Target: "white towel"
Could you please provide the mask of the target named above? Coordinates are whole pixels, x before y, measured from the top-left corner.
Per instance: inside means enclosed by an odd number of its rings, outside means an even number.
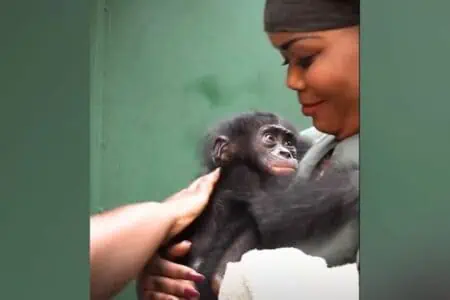
[[[219,294],[219,300],[271,300],[280,299],[289,300],[293,299],[318,300],[355,300],[359,298],[359,276],[356,263],[328,269],[325,262],[322,258],[310,256],[295,248],[281,248],[274,250],[253,250],[244,254],[240,262],[228,264],[221,286]]]

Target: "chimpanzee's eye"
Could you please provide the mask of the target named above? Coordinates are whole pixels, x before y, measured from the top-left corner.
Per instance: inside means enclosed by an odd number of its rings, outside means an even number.
[[[268,133],[269,134],[265,134],[263,137],[263,142],[267,144],[271,144],[275,143],[275,138],[272,134]]]
[[[284,145],[288,147],[292,147],[293,145],[292,141],[290,140],[286,140],[284,143]]]

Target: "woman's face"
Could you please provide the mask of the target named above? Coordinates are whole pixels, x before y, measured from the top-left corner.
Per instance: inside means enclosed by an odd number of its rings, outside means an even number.
[[[287,86],[298,93],[298,100],[302,107],[303,115],[312,117],[314,127],[323,132],[334,135],[340,140],[359,132],[359,26],[341,29],[304,33],[270,33],[269,37],[272,43],[281,53],[287,65]]]

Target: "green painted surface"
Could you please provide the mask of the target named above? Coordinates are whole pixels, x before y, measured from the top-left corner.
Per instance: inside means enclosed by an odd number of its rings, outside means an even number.
[[[76,300],[89,299],[89,217],[89,72],[89,1],[53,0],[31,1],[7,1],[1,1],[0,19],[0,185],[0,300],[40,299],[45,300],[55,299]]]
[[[187,185],[200,169],[196,151],[198,140],[209,125],[222,118],[237,112],[255,109],[278,112],[296,123],[300,128],[309,126],[310,121],[302,117],[295,93],[284,87],[285,72],[280,55],[271,46],[262,29],[262,1],[192,1],[181,3],[173,0],[157,1],[129,1],[99,1],[93,39],[93,78],[91,128],[92,137],[91,176],[91,212],[134,201],[147,200],[159,201]],[[120,298],[133,300],[134,294],[131,287]]]
[[[193,2],[196,14],[206,10],[205,16],[190,20],[178,19],[182,12],[191,14],[191,8],[163,9],[162,5],[122,1],[128,8],[111,6],[112,15],[121,14],[116,23],[102,9],[95,13],[98,26],[93,27],[93,57],[92,95],[92,168],[93,198],[91,208],[111,206],[138,198],[158,200],[185,184],[196,165],[192,149],[168,161],[163,147],[151,148],[152,135],[168,144],[193,149],[193,140],[204,124],[241,106],[272,106],[295,119],[298,111],[294,95],[282,87],[283,70],[276,67],[280,60],[267,44],[260,31],[260,2],[232,1],[217,8],[218,4]],[[450,152],[448,82],[450,42],[448,10],[449,3],[444,1],[418,1],[364,0],[362,6],[363,15],[362,66],[362,180],[361,299],[448,299],[448,245],[450,177],[447,156]],[[87,1],[5,1],[1,9],[2,57],[1,119],[2,154],[1,167],[1,265],[2,299],[87,299],[88,287],[88,190],[88,46]],[[262,89],[233,95],[228,106],[213,106],[201,95],[182,93],[185,84],[209,74],[220,74],[220,91],[237,91],[239,86],[255,86],[250,68],[262,72]],[[163,114],[176,117],[179,133],[159,134],[152,128],[165,123]],[[161,42],[170,38],[146,33],[150,26],[154,32],[168,31],[169,36],[185,34],[176,46],[163,50]],[[148,66],[160,61],[178,71],[169,81],[167,71],[150,74]],[[214,36],[209,53],[206,40],[194,51],[195,45],[188,42],[194,37],[202,43],[201,32],[209,37]],[[230,16],[230,5],[239,5],[232,15],[235,21],[227,25],[225,17],[218,17],[217,9]],[[140,172],[133,174],[136,154],[147,157]],[[179,118],[184,109],[190,112],[196,107],[200,112],[196,118]],[[169,10],[177,13],[178,29],[167,19]],[[159,115],[152,110],[165,105],[155,100],[172,101]],[[171,173],[187,158],[193,158],[178,174]],[[178,24],[184,23],[200,24],[195,32]],[[134,299],[130,288],[120,299]],[[205,29],[205,18],[214,21],[207,25],[217,31]],[[134,42],[124,43],[131,38],[130,30],[136,33]],[[189,80],[179,81],[189,73],[195,75]],[[136,47],[137,43],[145,40],[147,47]],[[149,43],[153,38],[158,46],[154,50]],[[114,39],[104,34],[110,29]],[[184,68],[175,68],[175,60]],[[233,39],[239,43],[228,46]],[[140,64],[133,61],[141,56]]]
[[[449,299],[449,244],[450,172],[448,156],[450,152],[450,103],[448,99],[450,38],[448,30],[450,23],[448,16],[450,3],[445,1],[395,1],[383,0],[377,1],[363,0],[362,4],[361,81],[361,279],[361,299],[369,300],[376,299]]]
[[[300,127],[309,126],[310,122],[301,116],[295,94],[284,86],[285,72],[280,55],[272,48],[262,29],[262,1],[190,1],[183,4],[178,1],[133,1],[106,1],[103,8],[99,5],[97,22],[93,68],[94,72],[92,128],[93,137],[92,176],[93,185],[91,209],[95,211],[128,202],[147,199],[160,200],[188,184],[198,170],[198,161],[196,155],[196,143],[206,127],[221,118],[237,112],[254,109],[275,111],[292,120]]]

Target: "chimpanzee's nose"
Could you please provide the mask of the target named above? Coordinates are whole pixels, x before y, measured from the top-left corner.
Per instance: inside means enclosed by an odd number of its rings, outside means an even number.
[[[289,159],[293,158],[291,153],[288,150],[282,149],[279,152],[280,156],[284,158]]]

